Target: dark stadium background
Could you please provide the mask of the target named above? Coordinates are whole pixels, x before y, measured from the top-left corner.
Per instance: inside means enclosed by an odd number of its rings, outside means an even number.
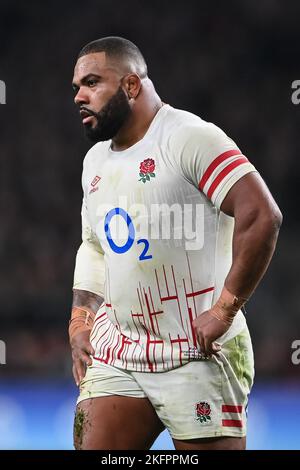
[[[94,1],[51,2],[0,0],[0,79],[6,82],[8,103],[0,106],[0,340],[5,341],[7,349],[6,365],[0,365],[0,448],[71,448],[72,419],[76,390],[72,382],[67,332],[75,254],[80,241],[81,171],[83,157],[89,146],[84,139],[70,84],[76,55],[82,46],[91,40],[107,35],[123,36],[138,44],[148,63],[149,73],[164,101],[197,114],[223,128],[238,144],[261,172],[285,216],[277,250],[269,270],[247,307],[247,317],[253,340],[256,363],[256,381],[249,407],[249,448],[300,448],[299,421],[300,366],[292,363],[292,342],[300,337],[300,298],[299,199],[300,141],[299,137],[300,107],[292,103],[292,82],[300,78],[299,2],[270,0],[216,1]],[[155,446],[168,449],[170,442],[164,434]]]

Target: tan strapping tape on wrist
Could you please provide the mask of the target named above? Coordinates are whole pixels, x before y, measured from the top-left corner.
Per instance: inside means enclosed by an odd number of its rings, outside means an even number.
[[[215,305],[211,308],[210,313],[211,315],[220,321],[222,321],[228,325],[231,325],[235,316],[240,309],[245,303],[248,300],[234,295],[229,292],[225,285],[222,290],[221,294],[218,300]]]
[[[71,318],[69,322],[69,334],[70,340],[77,334],[84,331],[90,331],[93,326],[95,315],[93,311],[88,308],[84,307],[80,307],[74,306],[72,310]]]

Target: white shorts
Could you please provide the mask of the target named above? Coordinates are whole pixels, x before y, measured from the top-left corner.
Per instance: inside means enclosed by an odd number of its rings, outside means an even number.
[[[253,354],[250,336],[247,328],[222,346],[222,351],[218,357],[214,357],[208,360],[196,360],[178,368],[166,372],[152,373],[134,372],[120,369],[100,362],[88,367],[86,374],[80,385],[80,393],[77,403],[87,399],[115,395],[139,398],[148,398],[152,404],[157,414],[174,439],[184,440],[222,436],[230,436],[241,437],[246,435],[246,412],[249,394],[253,383],[254,371]]]

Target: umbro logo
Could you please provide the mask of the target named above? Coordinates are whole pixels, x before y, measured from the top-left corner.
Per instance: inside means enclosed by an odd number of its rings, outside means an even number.
[[[102,178],[96,175],[92,181],[91,184],[91,188],[89,192],[89,194],[90,194],[98,190],[99,189],[97,185],[101,179]]]

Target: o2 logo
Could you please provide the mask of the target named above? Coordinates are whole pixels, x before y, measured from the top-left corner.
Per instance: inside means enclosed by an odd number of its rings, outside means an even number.
[[[118,254],[122,254],[126,252],[131,248],[135,241],[135,229],[132,220],[127,212],[121,208],[114,208],[109,211],[106,215],[104,224],[105,234],[110,247],[114,252]],[[113,217],[118,215],[121,216],[127,225],[128,229],[128,238],[125,244],[122,246],[117,245],[114,241],[111,234],[110,228],[110,224]],[[140,239],[136,241],[137,245],[142,244],[144,245],[142,252],[139,257],[140,261],[151,259],[152,255],[147,254],[149,247],[149,241],[146,239]]]

